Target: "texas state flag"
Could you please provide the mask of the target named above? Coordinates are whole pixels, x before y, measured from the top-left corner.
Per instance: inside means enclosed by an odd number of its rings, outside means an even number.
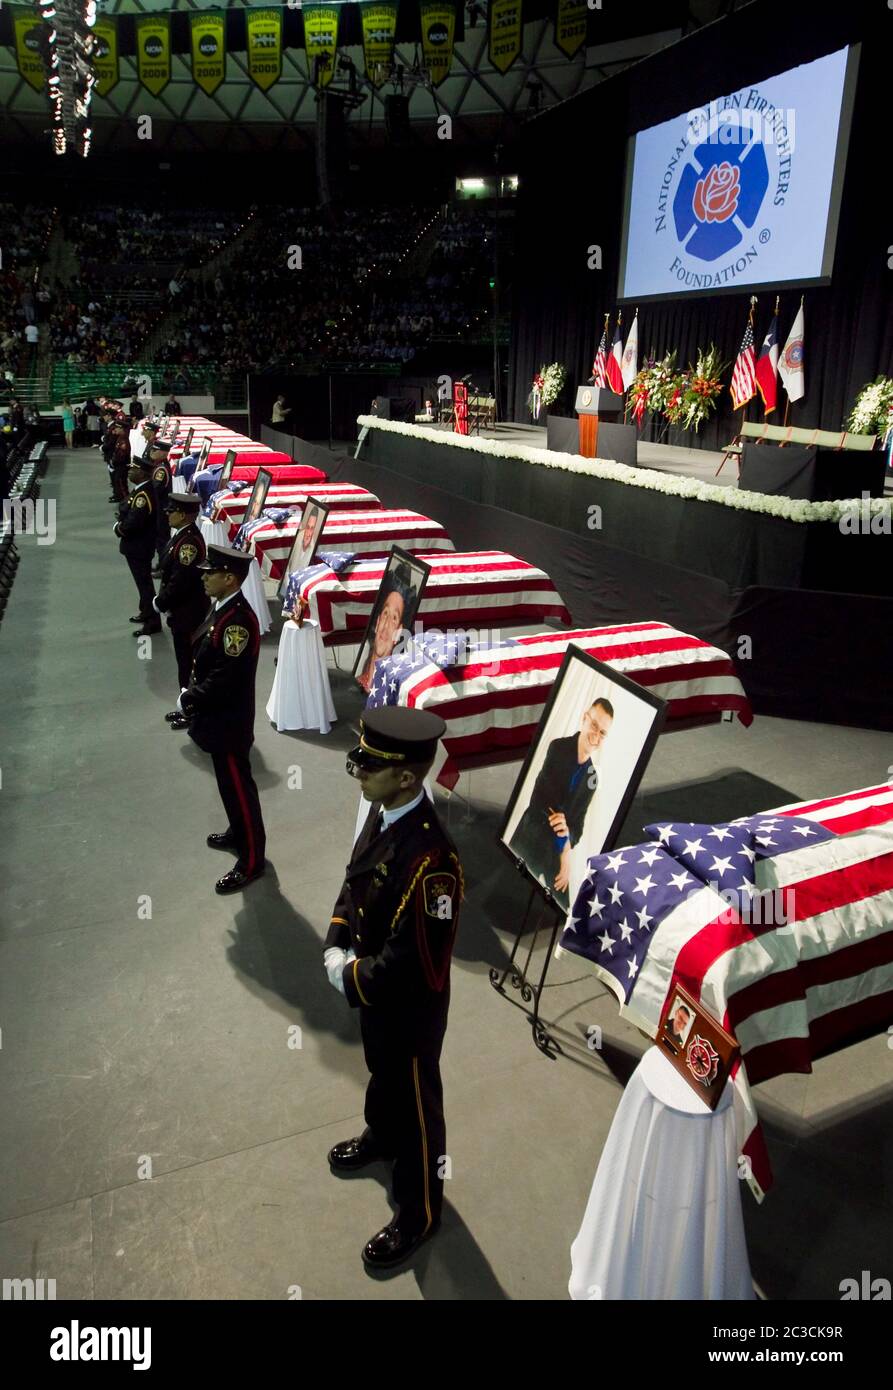
[[[612,391],[622,394],[624,390],[624,384],[622,370],[622,358],[623,348],[620,323],[618,319],[610,351],[606,363],[606,374],[608,386]]]
[[[777,316],[774,316],[762,345],[755,371],[756,381],[764,403],[764,415],[769,415],[777,406],[777,371],[779,350],[778,345]]]

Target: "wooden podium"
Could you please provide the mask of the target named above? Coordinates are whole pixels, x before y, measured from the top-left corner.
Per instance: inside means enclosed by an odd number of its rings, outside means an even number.
[[[577,387],[575,409],[579,418],[579,453],[586,458],[595,458],[597,454],[599,420],[615,423],[622,420],[624,405],[623,396],[608,389],[585,385]]]

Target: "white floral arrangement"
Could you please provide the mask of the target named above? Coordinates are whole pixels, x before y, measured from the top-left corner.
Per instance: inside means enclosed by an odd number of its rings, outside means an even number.
[[[880,376],[875,381],[863,387],[856,400],[855,405],[846,424],[846,429],[852,433],[880,436],[884,444],[893,425],[893,379]]]
[[[672,496],[712,503],[799,523],[822,521],[838,522],[843,518],[851,519],[854,514],[868,518],[878,516],[887,518],[886,526],[893,523],[893,499],[881,498],[866,499],[860,498],[818,502],[783,497],[718,485],[611,461],[600,460],[523,445],[508,447],[500,441],[381,419],[377,416],[361,415],[357,418],[360,426],[423,439],[439,445],[472,450],[492,457],[512,459],[642,488]]]
[[[557,400],[567,376],[566,368],[557,361],[547,366],[543,365],[533,378],[527,404],[533,418],[538,419],[542,408],[550,406]]]

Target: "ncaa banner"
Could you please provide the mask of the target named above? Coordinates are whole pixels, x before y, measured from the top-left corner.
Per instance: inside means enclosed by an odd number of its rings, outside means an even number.
[[[191,13],[190,19],[193,78],[197,85],[210,97],[224,81],[226,56],[225,49],[225,16],[221,13]]]
[[[380,87],[387,79],[392,63],[396,29],[397,3],[375,3],[364,3],[361,7],[365,75],[375,88]]]
[[[42,91],[45,85],[46,77],[40,51],[44,28],[43,21],[32,12],[19,12],[14,15],[14,36],[16,56],[18,70],[23,79],[36,91]]]
[[[303,8],[305,47],[310,80],[320,87],[328,86],[334,76],[338,37],[339,9],[332,5],[310,5]]]
[[[501,73],[505,73],[521,53],[523,36],[522,0],[491,0],[490,9],[489,53],[491,63]]]
[[[585,41],[587,26],[587,9],[586,0],[557,0],[557,7],[555,23],[555,45],[569,58],[573,58]]]
[[[424,63],[434,87],[439,86],[449,74],[452,59],[455,27],[455,11],[453,5],[435,1],[428,3],[423,2],[420,7],[420,14]]]
[[[273,9],[246,10],[247,60],[249,77],[265,92],[282,76],[282,11]]]
[[[98,17],[93,28],[94,40],[92,63],[96,79],[96,92],[104,98],[116,85],[120,77],[118,48],[117,19],[110,17]]]
[[[152,94],[156,96],[167,86],[171,76],[170,14],[165,14],[135,16],[136,35],[137,68],[140,83]]]

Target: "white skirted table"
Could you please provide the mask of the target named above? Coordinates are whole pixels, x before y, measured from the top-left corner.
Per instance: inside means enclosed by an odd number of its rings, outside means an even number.
[[[570,1295],[573,1300],[746,1300],[754,1298],[743,1224],[736,1131],[730,1082],[713,1113],[684,1081],[657,1045],[645,1053],[624,1090],[597,1168],[583,1222],[571,1249]]]
[[[229,532],[226,526],[220,521],[213,521],[208,517],[201,516],[199,520],[199,527],[205,540],[206,544],[213,544],[221,546],[230,546]]]
[[[336,714],[330,691],[325,652],[318,624],[307,619],[301,628],[291,619],[284,624],[280,640],[276,673],[266,709],[268,716],[278,730],[316,729],[323,734],[328,733]]]

